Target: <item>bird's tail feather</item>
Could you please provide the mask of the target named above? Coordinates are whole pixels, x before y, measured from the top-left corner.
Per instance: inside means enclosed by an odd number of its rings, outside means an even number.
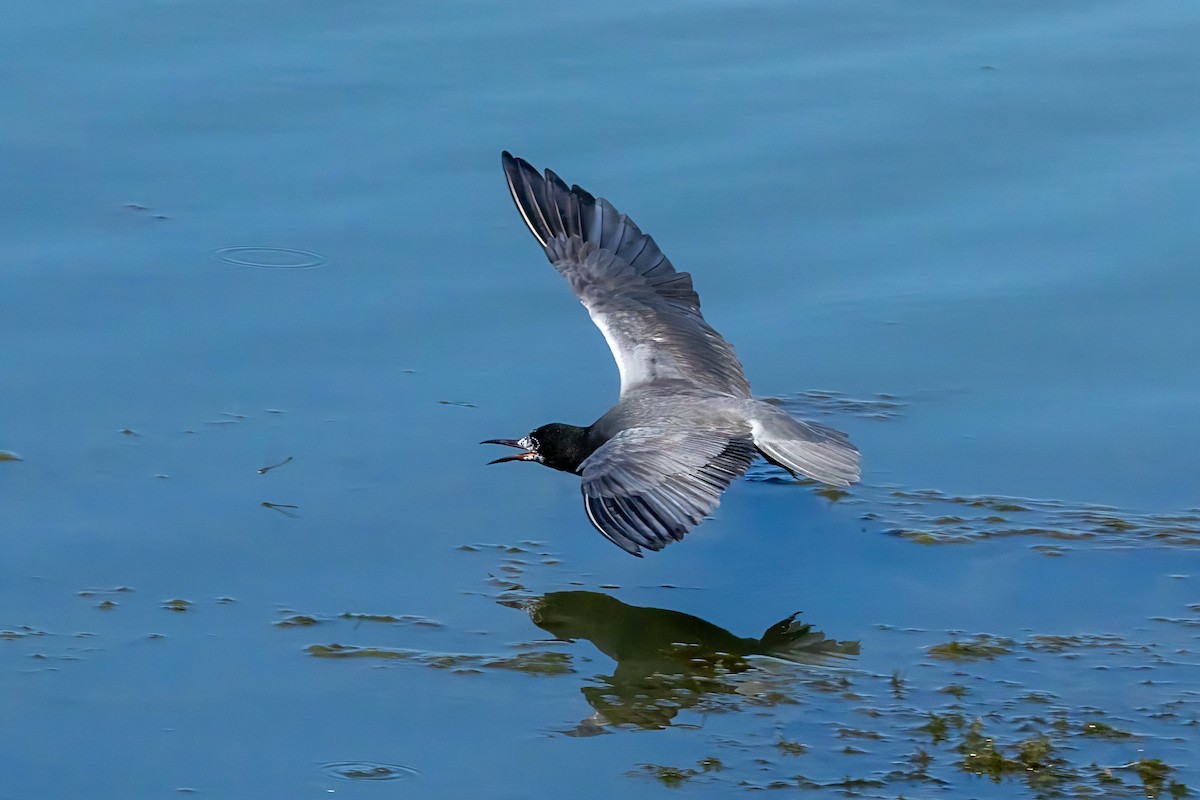
[[[844,433],[815,423],[797,420],[775,406],[754,400],[754,405],[750,417],[755,445],[767,460],[791,471],[830,485],[847,486],[860,480],[860,453]]]

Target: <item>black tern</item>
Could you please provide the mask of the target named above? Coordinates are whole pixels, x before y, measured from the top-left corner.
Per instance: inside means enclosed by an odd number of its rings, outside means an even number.
[[[720,505],[720,494],[760,456],[791,473],[836,486],[847,486],[859,479],[859,453],[843,432],[792,417],[778,407],[751,397],[750,387],[732,347],[704,320],[690,274],[676,270],[651,237],[608,202],[575,185],[569,188],[551,169],[541,175],[527,162],[504,151],[501,162],[516,207],[555,269],[564,277],[605,338],[616,361],[621,381],[619,402],[588,427],[551,422],[516,440],[496,439],[483,442],[520,448],[522,452],[489,462],[530,461],[581,476],[585,510],[590,521],[610,541],[639,558],[642,548],[656,551],[681,538]]]

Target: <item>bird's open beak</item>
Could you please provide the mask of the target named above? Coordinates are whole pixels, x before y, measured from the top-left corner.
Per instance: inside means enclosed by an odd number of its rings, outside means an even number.
[[[503,457],[487,463],[490,465],[510,461],[528,461],[537,459],[537,453],[526,451],[518,454]],[[484,440],[480,444],[497,444],[521,449],[525,451],[525,447],[518,440],[498,439],[493,440]]]

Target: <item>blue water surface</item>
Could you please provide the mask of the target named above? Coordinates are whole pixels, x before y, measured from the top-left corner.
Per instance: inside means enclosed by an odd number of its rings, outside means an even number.
[[[994,776],[973,759],[972,721],[1014,760],[1021,742],[1046,734],[1062,760],[1052,791],[1121,785],[1132,796],[1200,784],[1200,490],[1200,241],[1197,237],[1200,8],[1193,3],[675,2],[640,4],[324,2],[11,3],[0,31],[0,452],[0,522],[0,798],[263,797],[659,797],[678,789],[713,797],[776,783],[837,797],[849,787],[868,796],[1031,797],[1044,790],[1012,771]],[[757,467],[686,542],[638,561],[607,544],[585,521],[575,478],[524,465],[488,467],[481,439],[518,436],[549,420],[588,424],[616,400],[617,374],[603,340],[521,225],[499,171],[503,148],[615,202],[695,278],[707,319],[734,344],[757,393],[848,432],[863,452],[863,484],[840,498]],[[857,657],[797,664],[759,656],[680,678],[613,630],[661,632],[665,648],[700,630],[636,612],[578,613],[568,643],[546,628],[552,592],[607,594],[629,607],[677,611],[750,639],[794,611],[833,641],[859,643]],[[949,642],[998,643],[1004,654],[947,662],[934,647]],[[1130,765],[1150,758],[1168,769],[1158,786]],[[925,751],[933,779],[900,776]],[[922,726],[957,714],[944,741]],[[1097,720],[1131,736],[1093,736]]]

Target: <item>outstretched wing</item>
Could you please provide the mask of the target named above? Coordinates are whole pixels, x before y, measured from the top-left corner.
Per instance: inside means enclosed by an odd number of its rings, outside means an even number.
[[[658,381],[681,381],[736,396],[749,397],[749,385],[731,346],[704,320],[690,274],[676,271],[649,235],[643,234],[635,223],[602,198],[596,198],[576,185],[570,188],[549,169],[543,177],[525,161],[504,152],[501,161],[516,206],[558,272],[565,277],[610,346],[620,372],[622,396],[639,387]]]
[[[637,427],[621,431],[587,458],[581,465],[582,489],[587,517],[606,538],[633,555],[640,555],[641,546],[656,551],[681,538],[719,505],[721,493],[746,470],[757,454],[750,438],[735,438],[713,431]]]

